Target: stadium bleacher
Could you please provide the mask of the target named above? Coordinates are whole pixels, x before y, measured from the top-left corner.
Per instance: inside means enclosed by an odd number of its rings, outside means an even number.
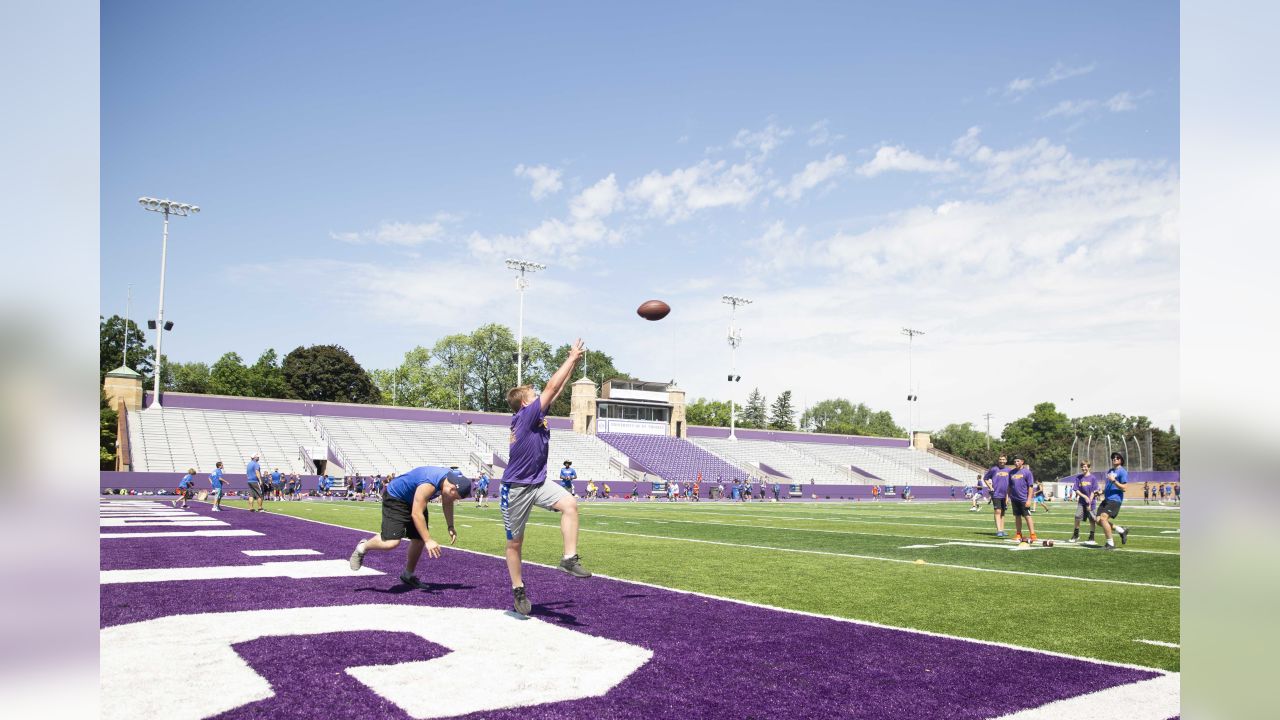
[[[470,440],[458,425],[433,422],[317,415],[316,422],[352,465],[348,470],[354,474],[368,475],[398,473],[423,465],[457,466],[470,474],[479,470],[471,460],[471,455],[481,449]]]
[[[217,461],[222,461],[228,473],[239,471],[256,450],[260,455],[263,468],[278,468],[287,473],[311,473],[314,469],[305,468],[300,451],[301,446],[317,444],[317,438],[306,419],[299,415],[176,408],[155,412],[130,412],[127,416],[134,470],[142,472],[182,472],[191,467],[205,473],[212,471]]]
[[[594,436],[584,435],[568,430],[552,428],[549,446],[548,470],[552,479],[556,477],[565,460],[573,461],[572,467],[577,471],[578,479],[584,481],[593,479],[598,481],[618,479],[619,473],[610,467],[610,456],[620,456],[625,466],[625,455]],[[468,425],[470,432],[483,441],[491,451],[505,460],[509,460],[509,443],[510,429],[505,426],[476,424]]]
[[[759,474],[758,470],[732,464],[687,440],[667,436],[612,433],[600,433],[598,437],[645,467],[649,472],[669,481],[690,482],[701,473],[704,482],[710,482],[721,476],[726,480],[737,477],[744,478],[751,474]]]

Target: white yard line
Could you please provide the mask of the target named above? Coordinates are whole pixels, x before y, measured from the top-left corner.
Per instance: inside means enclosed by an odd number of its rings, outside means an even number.
[[[1136,639],[1135,642],[1143,643],[1145,644],[1167,648],[1180,649],[1180,644],[1154,640],[1140,639]]]
[[[1171,673],[1147,680],[1114,687],[1049,703],[1041,706],[1002,716],[994,720],[1113,720],[1118,717],[1127,720],[1165,720],[1180,714],[1180,673]]]

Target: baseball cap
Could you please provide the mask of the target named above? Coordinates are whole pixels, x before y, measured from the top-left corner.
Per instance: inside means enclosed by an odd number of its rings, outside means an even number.
[[[453,470],[444,477],[457,486],[458,493],[460,498],[466,498],[470,495],[472,486],[471,480],[464,476],[460,471]]]

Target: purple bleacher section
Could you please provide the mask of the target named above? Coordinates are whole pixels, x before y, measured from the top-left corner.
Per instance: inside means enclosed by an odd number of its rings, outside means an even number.
[[[279,413],[312,416],[353,417],[375,419],[419,421],[462,424],[469,421],[475,424],[494,425],[509,427],[511,415],[504,413],[490,413],[466,411],[449,411],[375,405],[318,402],[178,393],[165,393],[162,402],[165,407],[246,412]],[[549,426],[554,429],[573,429],[570,418],[547,417]],[[147,408],[151,405],[152,393],[145,393],[144,404]]]
[[[745,472],[687,441],[679,438],[664,436],[615,433],[598,433],[599,438],[621,451],[634,461],[640,464],[649,472],[669,481],[687,482],[695,479],[701,472],[703,480],[709,482],[719,476],[729,479],[745,476]]]
[[[784,443],[791,442],[862,446],[897,447],[905,448],[909,445],[906,439],[860,436],[749,429],[737,428],[735,432],[736,437],[746,440],[765,440]],[[727,439],[729,435],[729,429],[722,427],[688,426],[687,434],[691,437]]]
[[[950,481],[959,483],[961,481],[947,474],[933,468],[928,468],[929,472],[933,474],[942,478]]]
[[[850,469],[854,472],[862,476],[872,480],[881,481],[881,478],[857,466],[849,465]]]

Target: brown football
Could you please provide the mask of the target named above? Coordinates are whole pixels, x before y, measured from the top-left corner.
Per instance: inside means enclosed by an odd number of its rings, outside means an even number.
[[[637,314],[646,319],[652,321],[657,321],[667,316],[670,312],[671,308],[667,303],[659,300],[648,300],[640,305],[637,309]]]

